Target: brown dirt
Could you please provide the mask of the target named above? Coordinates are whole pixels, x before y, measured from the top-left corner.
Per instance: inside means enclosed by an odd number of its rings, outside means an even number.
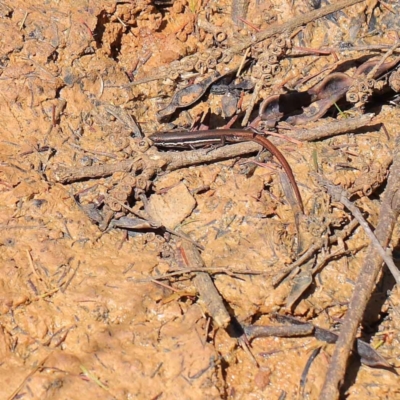
[[[308,399],[317,399],[333,348],[311,337],[254,339],[251,350],[259,364],[259,368],[229,333],[212,325],[188,277],[166,281],[174,290],[147,279],[168,272],[176,259],[176,241],[147,230],[128,237],[125,230],[113,229],[103,233],[74,201],[73,195],[79,193],[83,206],[99,201],[124,177],[125,173],[67,184],[56,182],[53,171],[61,166],[67,168],[114,163],[134,157],[129,146],[132,129],[123,117],[132,116],[146,136],[170,127],[157,121],[156,113],[179,88],[175,80],[166,78],[135,86],[121,86],[165,73],[164,67],[191,54],[204,52],[215,44],[215,35],[198,28],[197,20],[207,14],[215,27],[224,27],[229,36],[223,47],[247,37],[253,30],[236,28],[231,20],[227,3],[178,0],[166,8],[147,0],[122,1],[16,1],[0,5],[0,399],[172,399],[285,399],[298,399],[300,378],[311,352],[318,346],[324,347],[310,369],[304,391]],[[286,203],[275,169],[258,168],[246,177],[236,159],[160,174],[144,192],[151,193],[149,211],[171,229],[181,224],[184,232],[204,246],[203,259],[208,267],[264,272],[260,275],[217,274],[214,281],[230,310],[240,323],[274,324],[271,312],[286,312],[330,330],[343,317],[368,244],[364,231],[358,228],[350,238],[330,250],[358,249],[328,262],[310,287],[292,307],[284,307],[293,287],[288,279],[275,288],[271,279],[296,258],[296,228],[291,207]],[[333,206],[309,178],[315,154],[327,177],[349,189],[367,171],[378,171],[375,181],[384,182],[400,120],[400,109],[386,104],[379,111],[379,121],[384,121],[390,136],[389,140],[379,128],[355,135],[345,135],[300,146],[286,142],[280,147],[292,166],[302,193],[308,217],[302,224],[304,249],[331,229],[340,228],[349,219],[347,211],[337,204]],[[365,333],[383,356],[399,370],[399,293],[385,294],[393,285],[389,276],[382,276],[367,313]],[[298,45],[320,48],[366,36],[368,31],[364,15],[373,10],[362,3],[339,14],[335,24],[327,19],[309,24],[303,29]],[[344,387],[349,399],[400,399],[399,378],[391,371],[362,366],[353,361]],[[261,29],[310,10],[307,2],[267,1],[262,6],[252,0],[246,18]],[[313,73],[334,62],[333,56],[307,56],[283,61],[284,74],[276,81]],[[211,122],[221,120],[218,96],[212,96],[171,118],[175,125],[186,126],[210,108],[216,113]],[[357,204],[374,227],[378,219],[380,186],[376,195],[362,198]],[[393,44],[389,34],[375,38],[373,43]],[[398,225],[392,239],[395,245],[400,235]],[[143,198],[138,198],[134,208],[143,208]],[[245,95],[243,109],[250,103],[251,94]],[[336,169],[339,163],[352,166],[348,169]],[[350,145],[349,151],[339,149],[341,145]]]

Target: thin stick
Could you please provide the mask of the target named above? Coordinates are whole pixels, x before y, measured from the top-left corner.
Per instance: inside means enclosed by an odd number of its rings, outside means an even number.
[[[241,124],[242,126],[246,126],[250,118],[252,112],[254,108],[254,106],[258,99],[259,93],[262,87],[262,83],[260,79],[254,88],[254,90],[252,96],[250,100],[250,104],[248,106],[246,110],[246,112]]]
[[[292,132],[291,137],[301,141],[311,141],[318,140],[342,134],[346,132],[350,132],[370,124],[374,116],[371,112],[354,118],[339,120],[332,122],[328,124],[322,124],[322,125],[312,129],[297,129]]]
[[[61,289],[61,292],[64,293],[66,293],[65,292],[73,279],[76,275],[76,274],[80,267],[80,262],[79,260],[77,266],[73,271],[73,272],[71,276],[65,284]]]
[[[168,76],[166,75],[162,75],[158,76],[155,76],[144,78],[140,80],[135,81],[127,84],[120,85],[116,85],[112,84],[108,85],[109,84],[104,85],[105,88],[126,88],[139,85],[146,83],[152,82],[153,81],[162,80],[168,78]]]
[[[23,387],[28,380],[39,370],[43,368],[43,366],[52,353],[52,352],[46,356],[34,366],[29,374],[25,377],[21,383],[8,398],[8,400],[13,400],[15,397]]]
[[[23,28],[27,18],[28,14],[28,12],[26,11],[23,19],[20,24],[20,26],[19,30],[21,31]]]
[[[367,222],[364,218],[359,210],[349,199],[347,198],[351,196],[343,189],[339,186],[333,184],[321,176],[319,175],[317,179],[321,185],[322,185],[326,188],[328,193],[333,197],[334,201],[339,201],[349,209],[353,215],[357,220],[364,230],[367,235],[370,239],[372,244],[385,262],[397,283],[400,287],[400,273],[398,269],[394,263],[392,257],[388,255],[385,250],[379,242],[377,238],[370,228]]]
[[[280,34],[286,31],[290,31],[296,28],[345,8],[364,1],[365,0],[345,0],[332,5],[331,5],[312,11],[309,13],[294,18],[280,25],[277,25],[255,34],[254,37],[243,41],[237,45],[232,47],[231,50],[234,53],[239,53],[248,47],[262,41],[275,35]]]
[[[245,53],[243,57],[242,56],[242,60],[237,72],[236,76],[239,77],[244,66],[246,62],[246,60],[250,51],[250,48],[248,48]]]
[[[172,287],[173,286],[168,285],[156,280],[157,279],[150,279],[150,281],[158,285],[168,289],[176,293],[180,292],[180,290]]]
[[[218,292],[209,274],[205,272],[197,272],[194,280],[194,284],[200,295],[200,300],[204,303],[209,314],[217,325],[222,328],[226,328],[230,322],[231,318],[223,302],[222,298]],[[182,241],[180,245],[181,254],[187,267],[194,268],[204,268],[204,263],[197,248],[193,245],[186,241]]]
[[[296,268],[300,266],[305,263],[326,245],[326,238],[322,237],[315,241],[313,245],[299,257],[296,261],[291,264],[277,275],[272,278],[272,285],[276,286],[292,271]],[[343,240],[347,238],[353,231],[358,225],[358,221],[354,219],[348,225],[335,235],[329,238],[328,244],[332,245],[337,243],[339,239]]]
[[[367,77],[367,79],[371,79],[375,74],[387,58],[394,53],[394,52],[400,45],[400,41],[396,41],[396,43],[382,56],[380,61],[375,66],[368,74]]]
[[[32,257],[29,250],[26,250],[30,267],[32,270],[35,276],[40,280],[41,280],[41,277],[37,271],[34,265]]]

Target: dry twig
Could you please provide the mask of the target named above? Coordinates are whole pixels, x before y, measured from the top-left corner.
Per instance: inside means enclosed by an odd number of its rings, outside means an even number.
[[[363,1],[364,0],[345,0],[335,4],[324,7],[320,9],[317,9],[308,13],[294,18],[280,25],[277,25],[255,34],[254,37],[243,41],[237,45],[232,47],[231,50],[234,53],[238,53],[252,45],[267,39],[275,35],[280,34],[286,31],[291,31],[296,28],[318,19],[335,12]]]
[[[200,295],[200,299],[205,305],[208,312],[217,325],[222,328],[226,328],[230,322],[231,318],[223,302],[222,298],[216,289],[214,284],[211,278],[207,272],[197,272],[194,280],[194,284]],[[204,263],[196,247],[187,241],[182,241],[180,245],[181,253],[185,263],[190,268],[204,268]]]
[[[300,129],[296,130],[291,136],[301,141],[311,141],[323,139],[329,137],[335,136],[361,128],[369,124],[374,116],[374,114],[365,114],[358,117],[340,120],[332,122],[328,124],[322,124],[322,125],[312,129]]]
[[[362,227],[369,238],[370,238],[371,242],[388,267],[394,278],[399,286],[400,284],[400,274],[398,269],[394,263],[392,257],[388,255],[384,248],[383,248],[374,234],[370,228],[368,222],[364,218],[359,210],[359,209],[347,198],[351,196],[343,189],[339,186],[332,184],[331,182],[319,175],[314,174],[321,185],[324,186],[328,193],[333,197],[334,201],[339,201],[349,209],[353,215],[357,220]]]

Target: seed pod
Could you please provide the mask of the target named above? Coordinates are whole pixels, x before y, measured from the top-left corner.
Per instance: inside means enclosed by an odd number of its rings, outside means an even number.
[[[140,176],[138,176],[136,180],[136,188],[140,189],[145,190],[147,186],[147,181],[144,177]]]
[[[217,65],[217,61],[214,57],[210,56],[206,61],[206,65],[208,69],[212,69],[216,67]]]
[[[257,64],[263,67],[264,67],[270,64],[269,59],[269,54],[270,53],[267,52],[263,53],[258,57]]]
[[[179,60],[175,60],[171,62],[169,66],[170,70],[171,69],[177,70],[180,66],[180,62]]]
[[[156,234],[153,232],[148,232],[144,234],[144,238],[147,243],[155,241],[156,237]]]
[[[273,64],[279,63],[278,62],[278,57],[274,54],[269,54],[268,57],[268,63],[272,65]]]
[[[200,60],[196,63],[195,68],[196,71],[201,73],[202,74],[206,72],[207,70],[207,68],[205,62],[201,60]]]
[[[129,141],[130,147],[132,151],[137,152],[143,153],[147,151],[149,148],[151,144],[149,139],[147,138],[130,138]]]
[[[262,41],[251,46],[252,55],[256,55],[264,52],[265,51],[264,44]]]
[[[213,57],[217,60],[219,60],[222,56],[222,51],[220,49],[216,48],[215,48],[213,49],[212,49],[210,53],[212,57]]]
[[[114,151],[120,151],[124,149],[129,146],[130,142],[129,138],[127,137],[116,135],[111,135],[109,138],[111,142],[111,145]]]
[[[282,69],[280,65],[279,64],[275,64],[271,66],[271,72],[273,76],[274,74],[274,76],[280,73]]]
[[[362,81],[358,83],[357,88],[359,92],[366,92],[368,89],[367,83],[364,81]]]
[[[127,198],[131,193],[132,191],[132,186],[123,181],[121,183],[116,186],[115,190],[117,190],[117,191],[125,194]]]
[[[282,36],[277,36],[279,37],[275,37],[272,41],[272,45],[283,48],[287,47],[287,43],[285,38]]]
[[[177,70],[170,70],[168,74],[168,78],[174,81],[178,79],[180,75],[179,71]]]
[[[117,202],[114,200],[110,198],[106,198],[105,202],[109,207],[112,211],[117,212],[121,211],[122,210],[122,206]]]
[[[175,254],[173,250],[169,244],[165,243],[161,248],[161,252],[162,258],[167,258],[171,257]]]
[[[273,76],[270,74],[263,74],[261,79],[262,79],[264,85],[270,86],[272,84]]]
[[[118,190],[118,186],[110,192],[110,195],[116,199],[122,202],[126,201],[127,197],[127,195],[124,191],[120,190]]]
[[[145,152],[150,147],[150,143],[149,139],[145,138],[142,138],[142,139],[138,141],[138,148],[141,152]]]
[[[231,53],[229,52],[228,52],[224,54],[221,61],[224,63],[229,63],[232,59],[233,57]]]
[[[251,72],[251,76],[256,79],[262,78],[261,77],[263,73],[263,69],[258,65],[254,65],[252,68]]]
[[[214,35],[215,40],[219,43],[223,42],[227,37],[226,33],[221,31],[222,32],[216,32]]]
[[[368,87],[369,88],[371,89],[375,87],[376,85],[376,81],[373,79],[368,79],[367,78],[366,83]]]
[[[364,196],[368,196],[369,197],[373,192],[373,190],[371,186],[367,185],[363,185],[362,189],[361,190]]]
[[[363,92],[359,92],[358,94],[359,98],[359,101],[362,103],[366,103],[368,100],[369,96],[368,94]]]
[[[204,53],[200,53],[198,56],[198,59],[202,61],[206,61],[209,58],[210,54],[209,52],[202,52]]]
[[[266,66],[262,68],[263,75],[264,74],[271,74],[272,72],[272,66],[269,64],[266,65]]]
[[[284,49],[281,47],[273,45],[270,45],[268,48],[269,52],[272,54],[277,56],[277,57],[282,55],[284,53]]]
[[[353,103],[357,103],[359,100],[359,96],[357,92],[353,91],[348,91],[346,94],[346,100],[349,102]]]
[[[198,59],[193,57],[191,58],[188,57],[188,58],[183,59],[181,62],[181,68],[186,72],[192,72]]]
[[[136,177],[130,174],[128,174],[128,175],[124,177],[122,182],[132,188],[136,186]]]

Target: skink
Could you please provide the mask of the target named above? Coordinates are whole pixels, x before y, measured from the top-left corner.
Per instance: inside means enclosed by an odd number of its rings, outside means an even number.
[[[157,147],[174,148],[185,148],[202,147],[208,144],[215,144],[228,142],[232,143],[243,141],[252,141],[257,143],[265,148],[279,160],[288,177],[295,194],[301,210],[304,214],[304,209],[302,199],[291,168],[286,159],[276,146],[271,143],[266,137],[248,130],[234,129],[214,129],[208,130],[192,132],[181,131],[175,132],[165,132],[153,134],[149,137]]]

